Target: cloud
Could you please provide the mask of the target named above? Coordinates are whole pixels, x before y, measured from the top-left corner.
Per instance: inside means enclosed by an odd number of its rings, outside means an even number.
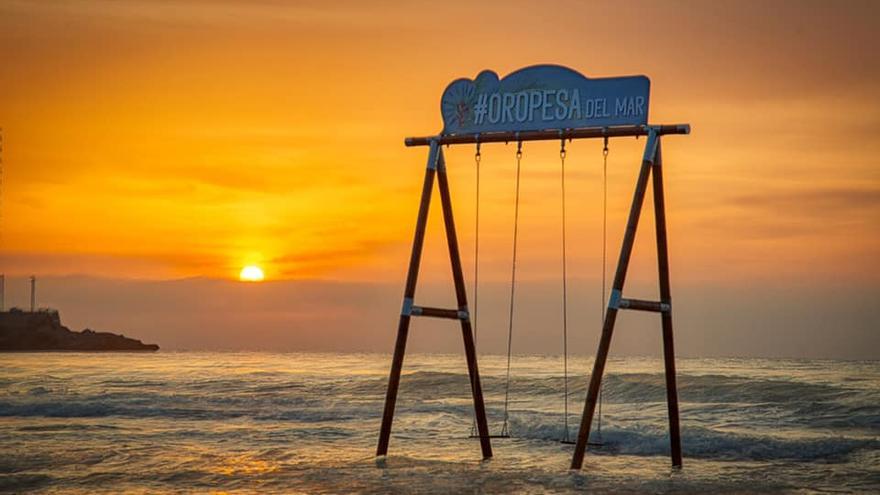
[[[713,202],[698,204],[693,207],[706,209],[693,223],[697,228],[714,236],[722,236],[731,242],[744,241],[770,241],[816,239],[815,244],[799,246],[796,250],[802,254],[820,249],[842,248],[837,242],[847,240],[845,233],[864,232],[858,243],[846,242],[850,254],[854,250],[863,251],[880,242],[876,235],[871,235],[873,225],[880,225],[880,188],[839,186],[835,187],[804,188],[795,190],[772,188],[759,192],[733,195],[727,198],[713,198]],[[770,258],[771,248],[765,245],[762,251],[764,257]]]
[[[313,274],[328,271],[338,271],[348,266],[354,266],[360,264],[365,260],[390,247],[397,244],[397,240],[363,240],[361,241],[352,241],[349,245],[333,248],[327,248],[291,254],[275,258],[269,261],[270,265],[274,266],[281,277],[289,277],[296,278],[301,277],[305,274]]]
[[[814,214],[818,213],[827,215],[834,214],[855,213],[859,211],[872,210],[880,208],[880,188],[864,187],[833,187],[829,188],[814,188],[791,191],[770,191],[758,194],[754,193],[735,196],[730,202],[731,204],[776,212],[787,212],[793,215]]]

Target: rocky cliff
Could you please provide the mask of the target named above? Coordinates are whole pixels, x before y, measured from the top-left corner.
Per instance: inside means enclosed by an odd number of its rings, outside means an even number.
[[[62,325],[57,312],[48,310],[29,312],[13,309],[7,312],[0,312],[0,351],[156,351],[160,346],[153,344],[144,344],[139,340],[107,332],[98,332],[88,329],[79,332],[75,332]]]

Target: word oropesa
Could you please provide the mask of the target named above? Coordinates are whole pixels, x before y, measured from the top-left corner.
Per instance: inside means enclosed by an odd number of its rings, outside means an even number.
[[[600,118],[641,116],[645,114],[645,98],[641,96],[615,98],[613,106],[609,104],[608,99],[604,97],[581,99],[579,89],[569,89],[548,90],[530,90],[517,92],[491,93],[479,93],[474,109],[474,124],[479,125],[487,123],[493,124],[509,122],[526,122],[538,120],[546,121],[559,120],[576,120]]]

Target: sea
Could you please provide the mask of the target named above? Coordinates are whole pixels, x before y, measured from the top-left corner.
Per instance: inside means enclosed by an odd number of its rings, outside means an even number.
[[[154,353],[0,353],[0,491],[15,493],[589,493],[753,493],[880,492],[880,362],[784,359],[678,359],[684,463],[680,470],[670,466],[663,361],[653,358],[611,358],[603,388],[601,431],[590,437],[604,444],[589,449],[582,471],[569,470],[573,446],[559,442],[565,434],[563,357],[559,356],[513,356],[510,370],[508,439],[493,439],[494,458],[482,460],[478,441],[471,438],[473,408],[463,355],[412,354],[406,357],[388,457],[374,457],[391,356],[366,354],[162,352]],[[503,425],[507,356],[479,356],[491,431],[497,435]],[[569,357],[569,436],[576,435],[593,357]]]

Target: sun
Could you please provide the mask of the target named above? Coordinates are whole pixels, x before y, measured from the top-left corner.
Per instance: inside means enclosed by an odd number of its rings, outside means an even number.
[[[241,281],[252,282],[259,282],[264,280],[264,275],[263,271],[260,267],[253,265],[249,265],[242,268],[240,272],[239,277]]]

